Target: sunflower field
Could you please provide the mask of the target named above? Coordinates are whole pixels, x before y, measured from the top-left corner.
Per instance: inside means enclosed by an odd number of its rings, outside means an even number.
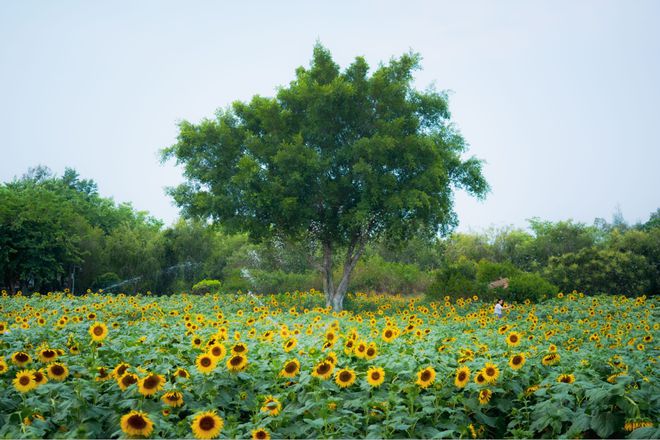
[[[501,320],[493,317],[492,305],[473,297],[428,302],[422,298],[358,293],[347,298],[350,311],[336,313],[325,307],[323,293],[313,291],[257,296],[244,294],[155,296],[91,293],[81,296],[59,293],[7,296],[0,297],[0,438],[411,438],[659,438],[660,392],[658,385],[658,297],[586,296],[574,291],[537,304],[515,304]]]

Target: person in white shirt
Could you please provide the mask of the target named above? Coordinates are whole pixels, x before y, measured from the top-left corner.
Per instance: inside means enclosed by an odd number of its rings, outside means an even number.
[[[494,308],[494,313],[498,319],[502,318],[503,310],[503,309],[507,309],[510,307],[505,305],[504,304],[504,300],[500,298],[497,301]]]

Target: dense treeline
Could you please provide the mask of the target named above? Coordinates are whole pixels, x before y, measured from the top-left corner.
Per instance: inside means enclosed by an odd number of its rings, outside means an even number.
[[[30,291],[105,289],[111,291],[168,293],[189,290],[202,279],[220,280],[220,290],[274,291],[321,288],[322,281],[306,243],[288,243],[280,239],[264,243],[251,243],[246,235],[225,233],[221,226],[183,219],[166,229],[162,222],[130,206],[101,196],[94,181],[81,178],[75,170],[69,169],[60,177],[39,166],[19,179],[0,185],[0,286],[9,292]],[[493,229],[483,233],[456,233],[430,242],[417,237],[395,246],[385,241],[370,245],[356,268],[351,281],[351,290],[403,292],[425,292],[431,295],[461,294],[470,293],[489,296],[503,294],[497,289],[489,289],[488,284],[501,278],[509,279],[506,295],[512,299],[537,298],[560,291],[579,290],[589,294],[606,293],[655,294],[660,290],[660,213],[658,209],[645,224],[628,225],[619,215],[610,223],[598,218],[592,225],[569,221],[551,222],[530,219],[528,230],[512,228]]]

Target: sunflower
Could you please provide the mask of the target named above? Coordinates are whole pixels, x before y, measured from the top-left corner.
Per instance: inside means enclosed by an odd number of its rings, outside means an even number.
[[[7,322],[0,322],[0,334],[4,334],[8,329],[9,327]]]
[[[476,384],[480,385],[484,385],[487,381],[487,380],[483,372],[484,371],[479,371],[475,376],[474,380]]]
[[[248,350],[248,346],[245,344],[241,342],[237,343],[232,347],[231,352],[234,355],[243,355],[247,354]]]
[[[572,374],[561,374],[561,375],[557,377],[557,382],[570,384],[574,383],[575,379],[575,376]]]
[[[492,396],[492,392],[488,389],[484,389],[480,391],[478,396],[479,402],[482,405],[486,405],[490,400]]]
[[[53,363],[47,366],[47,373],[50,378],[57,381],[64,381],[69,374],[68,368],[64,364],[60,363]]]
[[[336,365],[338,360],[336,353],[334,351],[327,353],[325,360],[333,364],[334,365]]]
[[[133,410],[121,417],[120,424],[122,431],[129,436],[134,437],[140,436],[147,437],[153,432],[153,423],[149,418],[147,414],[143,412]]]
[[[248,361],[246,357],[240,354],[236,354],[227,360],[226,366],[229,370],[233,372],[238,372],[243,371],[247,367]]]
[[[331,376],[335,366],[331,363],[327,361],[323,361],[317,364],[312,373],[312,375],[321,379],[326,380]]]
[[[35,370],[22,370],[17,373],[15,378],[13,381],[14,386],[19,392],[24,393],[36,388],[38,385],[34,378]]]
[[[498,368],[497,365],[493,364],[494,363],[487,362],[482,370],[482,371],[487,382],[491,383],[491,384],[496,382],[498,378],[500,373]]]
[[[521,337],[520,333],[514,331],[514,332],[509,333],[509,334],[506,339],[506,343],[510,346],[514,347],[519,345],[520,343]]]
[[[545,366],[549,366],[556,365],[560,360],[560,355],[557,353],[550,353],[542,358],[542,364]]]
[[[347,340],[344,346],[344,353],[349,356],[353,354],[353,352],[355,344],[354,340],[350,339],[348,340]]]
[[[335,374],[335,382],[342,388],[346,388],[350,386],[354,383],[356,379],[356,375],[354,371],[345,367],[344,369],[338,370]]]
[[[264,428],[261,427],[251,431],[252,439],[255,440],[269,440],[271,437],[269,431]]]
[[[126,372],[130,367],[130,365],[122,362],[123,363],[118,364],[113,370],[112,374],[115,378],[119,378],[125,374]]]
[[[5,358],[0,357],[0,375],[3,374],[5,374],[8,370],[9,369],[8,365],[4,359]]]
[[[371,343],[367,348],[365,352],[365,359],[370,360],[374,359],[377,355],[378,353],[377,348],[375,344]]]
[[[208,354],[204,353],[197,356],[195,364],[199,372],[204,374],[208,374],[212,372],[216,367],[217,363],[216,358]]]
[[[108,380],[112,377],[107,368],[102,366],[97,368],[97,375],[95,378],[96,381],[103,381]]]
[[[285,352],[287,352],[287,353],[291,351],[296,347],[298,342],[296,338],[294,337],[293,337],[288,340],[285,343],[283,347]]]
[[[384,381],[385,377],[385,373],[383,369],[379,367],[371,367],[367,373],[367,381],[370,386],[375,387],[379,387]]]
[[[164,384],[166,380],[164,376],[157,374],[152,373],[139,380],[138,385],[138,389],[140,393],[145,396],[149,396],[153,395],[162,389]]]
[[[174,377],[178,379],[187,379],[190,377],[190,373],[187,370],[183,368],[177,368],[173,374]]]
[[[19,351],[20,352],[15,352],[11,357],[12,362],[18,367],[22,367],[31,362],[32,360],[31,356],[25,352]]]
[[[276,398],[271,395],[266,396],[263,404],[261,408],[261,412],[265,412],[272,416],[275,416],[280,413],[282,406],[281,402]]]
[[[300,369],[300,362],[296,359],[289,359],[284,365],[282,369],[279,374],[280,376],[288,378],[293,378],[299,373]]]
[[[161,399],[165,404],[171,407],[178,407],[183,405],[183,396],[181,392],[175,391],[166,392],[161,398]]]
[[[39,353],[39,358],[41,362],[45,363],[49,363],[55,360],[58,356],[57,350],[55,350],[48,348],[44,348],[46,349],[42,349]]]
[[[223,359],[226,355],[227,354],[227,350],[224,344],[217,342],[216,342],[209,346],[207,353],[208,354],[217,360],[219,360]]]
[[[126,390],[128,387],[134,384],[138,383],[139,379],[137,375],[130,373],[125,373],[121,377],[117,379],[118,386],[119,386],[122,391]]]
[[[48,378],[46,374],[45,375],[43,371],[39,370],[38,370],[34,372],[33,377],[38,386],[46,383],[48,382]]]
[[[397,330],[389,327],[384,329],[381,336],[383,340],[384,341],[389,343],[390,342],[396,338],[397,334]]]
[[[469,381],[471,372],[470,371],[469,367],[465,366],[459,368],[456,372],[455,381],[455,386],[459,388],[464,388],[467,384]]]
[[[524,354],[516,354],[511,357],[509,361],[509,365],[513,370],[517,370],[521,368],[522,368],[526,361]]]
[[[360,341],[354,348],[354,353],[356,357],[360,358],[364,358],[366,355],[366,353],[368,346],[366,342]]]
[[[416,384],[422,388],[426,388],[430,386],[434,382],[436,375],[436,373],[433,367],[428,367],[421,370],[417,373],[417,378]]]
[[[89,333],[93,341],[98,342],[103,340],[107,337],[108,333],[108,329],[106,324],[99,322],[95,322],[89,329]]]

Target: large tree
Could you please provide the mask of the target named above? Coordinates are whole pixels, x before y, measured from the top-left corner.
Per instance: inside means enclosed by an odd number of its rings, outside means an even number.
[[[286,87],[281,87],[274,98],[254,96],[250,102],[234,102],[229,108],[218,110],[214,119],[206,119],[197,124],[182,121],[177,143],[163,151],[163,161],[172,158],[184,167],[185,183],[169,191],[186,216],[212,218],[229,228],[247,231],[256,240],[276,236],[318,245],[319,262],[327,303],[337,310],[341,309],[351,274],[367,243],[381,236],[402,240],[414,234],[429,236],[450,230],[458,222],[453,209],[453,190],[460,187],[476,197],[483,197],[488,190],[479,159],[461,157],[467,148],[464,139],[451,123],[446,94],[430,89],[421,92],[413,87],[413,72],[419,68],[420,55],[409,53],[380,66],[370,76],[368,63],[360,56],[342,72],[327,49],[317,43],[310,68],[297,68],[295,79]],[[342,270],[338,281],[333,278],[333,255],[343,252]]]

